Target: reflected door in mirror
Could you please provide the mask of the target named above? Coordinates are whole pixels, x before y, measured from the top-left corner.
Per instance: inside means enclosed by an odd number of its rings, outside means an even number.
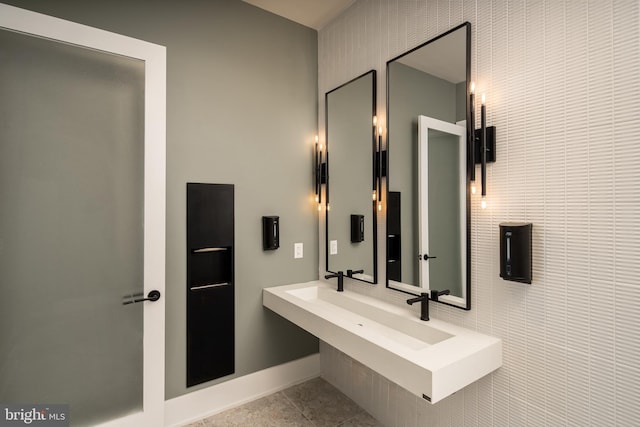
[[[465,237],[466,223],[466,195],[465,191],[466,173],[466,126],[457,125],[424,116],[419,116],[419,176],[420,246],[419,253],[423,255],[420,264],[420,287],[439,290],[448,289],[453,296],[464,296],[465,288],[463,279],[466,275],[466,241]]]

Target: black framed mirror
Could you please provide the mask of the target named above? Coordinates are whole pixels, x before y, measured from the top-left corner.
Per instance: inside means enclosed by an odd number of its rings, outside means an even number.
[[[333,273],[340,271],[346,274],[350,271],[353,279],[373,284],[377,283],[377,224],[376,203],[372,198],[373,191],[377,191],[375,175],[376,144],[373,120],[376,114],[376,71],[372,70],[326,93],[325,98],[325,115],[328,180],[325,200],[326,210],[326,270]]]
[[[469,310],[470,306],[470,193],[468,189],[469,103],[471,28],[470,23],[464,23],[387,62],[387,130],[388,134],[387,209],[387,265],[386,284],[388,288],[411,294],[417,294],[431,290],[449,290],[450,294],[439,298],[438,302]]]

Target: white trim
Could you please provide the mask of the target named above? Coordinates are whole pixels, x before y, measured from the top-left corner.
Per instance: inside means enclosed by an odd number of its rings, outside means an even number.
[[[319,376],[321,371],[320,364],[320,354],[317,353],[306,357],[237,378],[169,400],[165,402],[165,426],[181,426],[260,398],[299,383]]]
[[[148,49],[161,49],[165,51],[165,47],[137,39],[54,17],[8,5],[0,2],[0,26],[10,30],[24,33],[98,50],[116,53],[120,55],[143,59],[148,55]]]

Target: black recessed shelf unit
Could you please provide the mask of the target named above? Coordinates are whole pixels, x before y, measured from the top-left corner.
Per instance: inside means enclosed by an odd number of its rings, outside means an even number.
[[[187,183],[187,356],[187,386],[189,387],[234,373],[235,345],[234,278],[234,186],[229,184],[217,184]]]
[[[389,191],[388,195],[387,212],[387,273],[388,279],[400,282],[402,279],[402,264],[401,241],[401,192]]]

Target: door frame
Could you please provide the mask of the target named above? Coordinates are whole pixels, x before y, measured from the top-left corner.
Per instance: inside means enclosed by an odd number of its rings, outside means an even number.
[[[145,62],[145,88],[144,211],[144,295],[155,288],[165,296],[165,276],[166,144],[166,47],[155,44],[0,3],[0,28],[58,41],[69,44],[138,59]],[[144,303],[143,370],[143,411],[107,422],[103,426],[155,426],[164,425],[165,338],[165,300],[163,296],[157,302]]]

